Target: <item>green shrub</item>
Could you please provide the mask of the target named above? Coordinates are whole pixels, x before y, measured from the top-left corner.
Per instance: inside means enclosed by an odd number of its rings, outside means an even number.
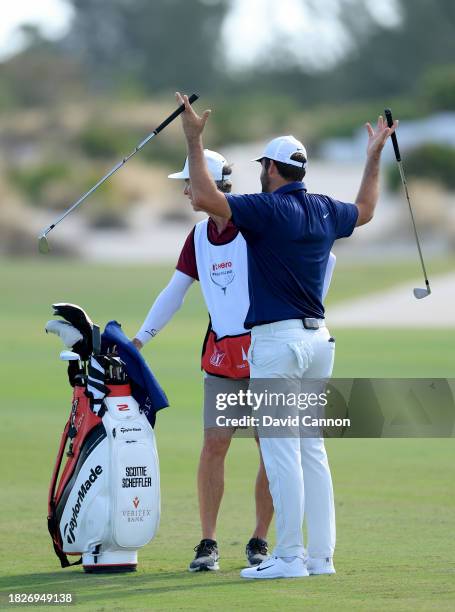
[[[455,149],[449,146],[433,143],[429,143],[414,149],[406,154],[404,161],[405,170],[407,178],[415,177],[429,179],[439,183],[448,189],[455,190]],[[396,164],[390,164],[387,169],[387,181],[390,188],[396,190],[401,183],[399,173]]]
[[[78,143],[85,155],[94,159],[107,159],[120,158],[130,153],[139,141],[139,136],[136,140],[132,133],[124,128],[119,129],[113,126],[92,123],[84,128],[79,136]]]
[[[144,147],[139,154],[142,160],[149,163],[165,165],[171,167],[178,167],[182,166],[186,155],[186,147],[182,136],[181,142],[175,142],[163,139],[160,140],[159,144],[152,142]]]
[[[30,201],[35,203],[41,200],[44,190],[52,183],[68,178],[70,171],[68,165],[64,163],[57,162],[55,163],[45,163],[37,166],[11,170],[9,177],[13,185],[26,195]]]
[[[422,80],[422,85],[423,95],[427,105],[428,111],[455,111],[455,63],[450,65],[440,66],[433,68],[427,72]]]
[[[380,114],[384,115],[385,106],[391,106],[394,118],[405,119],[411,119],[422,116],[422,110],[415,99],[402,98],[380,99],[334,105],[326,105],[311,113],[316,139],[323,140],[330,138],[351,138],[368,121],[375,124]]]
[[[296,103],[288,97],[279,95],[270,95],[266,97],[261,94],[251,94],[213,100],[213,107],[214,111],[210,119],[209,127],[212,131],[212,146],[219,146],[234,142],[246,142],[259,139],[263,139],[265,135],[276,133],[286,133],[291,127],[291,122],[298,109]]]
[[[58,210],[66,209],[70,203],[93,186],[101,178],[104,167],[103,163],[96,164],[92,162],[88,165],[73,161],[72,163],[53,163],[49,162],[39,165],[9,170],[8,177],[11,183],[22,195],[29,204],[40,207],[42,206]],[[91,198],[91,208],[95,206],[97,202],[102,202],[106,208],[118,206],[119,196],[112,182],[108,180]]]
[[[91,123],[79,135],[78,143],[84,155],[91,159],[109,160],[109,162],[115,162],[130,154],[134,149],[147,135],[147,127],[142,130],[104,125],[98,125]],[[160,146],[153,143],[148,144],[142,149],[140,154],[141,158],[148,161],[174,165],[182,163],[182,156],[185,151],[183,140],[175,143],[165,139],[160,139]]]

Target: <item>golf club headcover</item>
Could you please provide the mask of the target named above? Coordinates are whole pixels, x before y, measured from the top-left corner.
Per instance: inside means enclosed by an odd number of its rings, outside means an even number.
[[[104,401],[105,397],[109,395],[110,391],[109,386],[106,385],[106,372],[109,367],[119,367],[119,364],[122,364],[121,360],[111,355],[91,355],[88,367],[87,388],[87,394],[90,399],[90,405],[93,412],[100,417],[104,416],[105,408]]]
[[[69,323],[65,321],[55,320],[51,320],[46,323],[45,329],[46,333],[52,333],[58,335],[61,339],[67,348],[73,348],[74,345],[83,339],[82,333]]]
[[[88,360],[89,357],[93,350],[93,340],[92,336],[93,332],[93,323],[85,311],[78,305],[67,303],[58,303],[52,305],[54,311],[54,315],[60,316],[76,328],[82,334],[82,340],[73,347],[74,350],[80,354],[82,360]]]
[[[104,398],[108,395],[109,391],[108,387],[104,384],[105,380],[105,369],[102,357],[101,355],[95,356],[91,355],[88,367],[87,389],[86,393],[90,400],[90,406],[93,412],[100,417],[104,415],[105,408],[103,404]]]

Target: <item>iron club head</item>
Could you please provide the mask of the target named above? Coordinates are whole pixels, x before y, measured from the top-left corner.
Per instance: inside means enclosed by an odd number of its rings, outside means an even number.
[[[38,241],[39,251],[40,253],[45,254],[49,252],[50,248],[49,249],[49,244],[45,233],[44,233],[40,236],[39,237]]]
[[[426,297],[431,294],[431,290],[429,286],[426,288],[415,288],[413,289],[413,293],[416,299],[421,299]]]
[[[64,361],[79,361],[81,356],[77,353],[70,350],[62,350],[60,354],[60,359]]]

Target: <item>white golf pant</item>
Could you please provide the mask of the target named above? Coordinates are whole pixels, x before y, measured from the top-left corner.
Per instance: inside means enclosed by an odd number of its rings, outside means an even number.
[[[276,530],[276,546],[273,553],[277,557],[305,556],[302,528],[304,517],[306,522],[308,539],[307,546],[309,556],[313,558],[333,557],[336,535],[332,480],[323,438],[295,437],[264,437],[260,435],[260,444],[275,512]],[[335,344],[326,327],[315,330],[306,330],[301,320],[288,320],[254,327],[252,331],[249,358],[251,379],[294,378],[328,379],[333,371]]]

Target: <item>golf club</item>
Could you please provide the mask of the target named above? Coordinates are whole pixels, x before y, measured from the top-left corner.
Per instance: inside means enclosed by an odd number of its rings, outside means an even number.
[[[60,222],[74,210],[108,179],[124,165],[132,157],[139,151],[155,136],[160,132],[185,110],[183,103],[172,113],[154,130],[136,146],[133,151],[119,162],[91,188],[73,204],[55,221],[43,231],[38,240],[39,251],[44,254],[49,252],[50,248],[48,243],[47,236],[51,230],[55,228]],[[190,105],[200,97],[194,93],[189,98]]]
[[[408,204],[414,232],[418,251],[424,276],[426,288],[414,288],[413,293],[416,299],[421,299],[426,297],[431,294],[431,290],[425,266],[417,230],[409,194],[405,175],[397,138],[395,131],[391,136],[391,137],[396,159],[398,166],[402,183],[404,188]],[[393,121],[391,109],[387,108],[385,111],[385,116],[387,121],[388,127],[393,127]]]

